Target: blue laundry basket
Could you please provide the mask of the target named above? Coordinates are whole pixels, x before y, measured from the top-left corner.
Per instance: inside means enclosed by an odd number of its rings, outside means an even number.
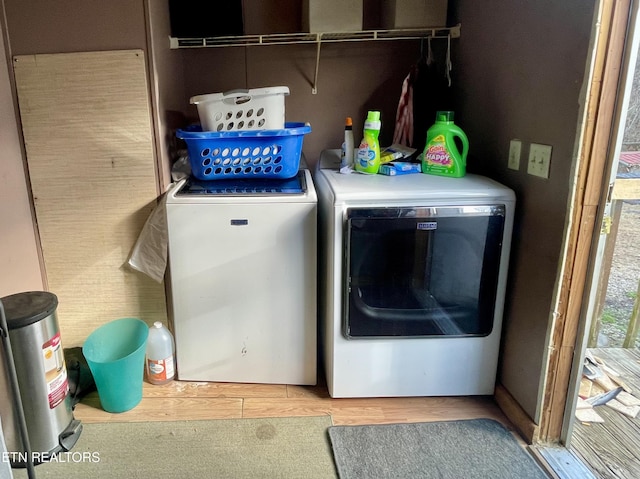
[[[298,173],[304,135],[311,132],[311,127],[304,123],[286,123],[284,129],[276,130],[249,130],[218,132],[203,131],[199,128],[177,130],[176,136],[186,142],[193,176],[201,180],[210,180],[236,178],[262,178],[285,179],[293,177]]]

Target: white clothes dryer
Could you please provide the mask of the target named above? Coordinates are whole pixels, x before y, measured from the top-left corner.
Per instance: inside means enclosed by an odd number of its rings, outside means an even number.
[[[491,179],[469,174],[462,178],[446,178],[419,173],[400,176],[342,174],[338,171],[339,150],[328,150],[322,153],[315,179],[319,199],[321,259],[320,284],[320,317],[325,371],[331,397],[346,397],[490,395],[494,392],[515,200],[514,192]]]

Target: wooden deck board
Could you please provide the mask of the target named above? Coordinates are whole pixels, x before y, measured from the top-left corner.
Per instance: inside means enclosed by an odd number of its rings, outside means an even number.
[[[640,417],[630,418],[606,406],[600,406],[595,409],[604,419],[604,423],[583,423],[576,421],[571,442],[570,449],[578,456],[600,477],[607,479],[640,479]],[[640,397],[640,352],[635,349],[611,348],[589,349],[592,354],[604,360],[605,364],[617,371],[636,397]]]

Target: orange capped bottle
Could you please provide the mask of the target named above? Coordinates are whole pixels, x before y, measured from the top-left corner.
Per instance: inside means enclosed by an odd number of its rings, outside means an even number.
[[[175,373],[175,356],[174,352],[175,346],[173,337],[167,328],[161,322],[157,321],[149,328],[147,344],[145,366],[148,381],[152,384],[164,384],[174,379]]]

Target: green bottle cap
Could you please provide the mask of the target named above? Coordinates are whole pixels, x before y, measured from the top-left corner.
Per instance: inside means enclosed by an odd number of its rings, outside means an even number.
[[[439,122],[453,122],[454,120],[454,112],[452,111],[437,111],[436,116],[436,121]]]
[[[380,111],[369,111],[368,113],[367,120],[370,121],[379,121],[380,119]]]
[[[381,130],[380,111],[369,111],[366,119],[364,125],[364,129],[375,130]]]

